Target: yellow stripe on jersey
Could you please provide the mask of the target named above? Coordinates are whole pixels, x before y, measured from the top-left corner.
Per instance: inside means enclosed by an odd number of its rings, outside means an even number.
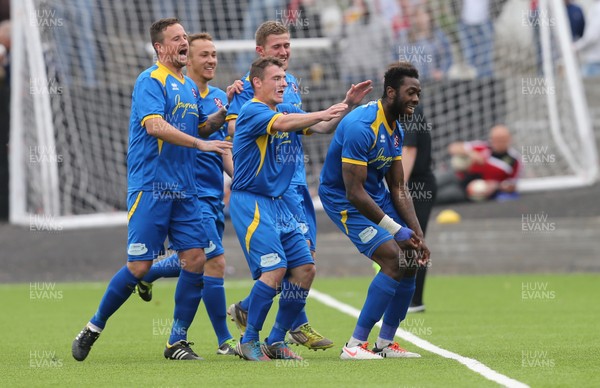
[[[363,166],[367,166],[367,162],[353,159],[347,158],[342,157],[342,163],[346,163]]]
[[[163,116],[159,114],[151,114],[144,117],[141,122],[141,126],[144,126],[146,121],[149,119],[154,118],[162,118]]]
[[[163,140],[159,139],[157,139],[158,150],[158,154],[160,155],[162,150],[163,142]]]
[[[402,156],[397,156],[392,159],[393,161],[402,160]]]
[[[209,93],[210,89],[207,87],[204,92],[200,92],[200,97],[202,98],[206,98],[206,97]]]
[[[228,121],[232,120],[237,119],[238,115],[236,114],[230,114],[226,116],[225,120]]]
[[[344,210],[340,212],[341,216],[341,222],[344,227],[346,235],[347,233],[347,236],[349,232],[346,224],[348,216],[348,211],[346,210]]]
[[[247,229],[245,240],[246,252],[248,252],[249,254],[250,248],[250,242],[253,235],[258,227],[258,226],[260,222],[260,213],[258,205],[258,204],[255,200],[255,210],[253,220],[252,222]]]
[[[260,162],[257,170],[255,175],[256,177],[259,173],[264,163],[264,162],[266,155],[266,150],[267,148],[269,135],[263,135],[256,139],[256,143],[259,149],[260,155]]]
[[[278,131],[273,131],[272,128],[272,126],[274,122],[278,117],[282,115],[282,113],[277,113],[272,117],[267,126],[267,133],[269,134],[273,134]]]
[[[136,210],[140,200],[143,192],[141,191],[140,191],[137,196],[135,201],[128,213],[128,219],[127,217],[128,222],[133,215],[135,211]]]
[[[170,75],[174,77],[176,79],[183,84],[185,83],[185,78],[181,77],[174,73],[165,66],[159,62],[155,62],[158,67],[157,69],[151,72],[151,77],[160,81],[163,86],[167,85],[166,84],[166,78]]]
[[[373,122],[370,127],[374,133],[375,137],[374,141],[370,149],[373,149],[376,145],[379,135],[379,129],[382,123],[390,136],[392,135],[393,131],[389,126],[385,117],[385,114],[380,100],[378,100],[378,108],[376,118]]]

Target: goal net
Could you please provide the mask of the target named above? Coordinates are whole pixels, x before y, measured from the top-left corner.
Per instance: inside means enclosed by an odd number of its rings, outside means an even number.
[[[126,223],[126,156],[131,93],[137,75],[156,60],[149,42],[149,25],[159,17],[178,16],[188,32],[207,31],[213,35],[219,55],[219,68],[212,84],[223,88],[245,73],[255,55],[253,33],[264,20],[278,20],[291,28],[293,49],[289,70],[297,77],[305,111],[319,110],[342,100],[349,85],[370,78],[375,84],[371,99],[380,98],[382,71],[393,61],[408,60],[420,69],[423,92],[421,101],[429,124],[422,130],[431,130],[436,169],[448,168],[447,144],[457,140],[485,139],[492,125],[504,122],[514,134],[514,146],[521,154],[524,167],[520,186],[522,190],[546,190],[587,185],[595,182],[598,164],[588,108],[576,58],[571,49],[571,33],[562,0],[539,0],[538,11],[532,11],[527,0],[490,0],[489,18],[478,25],[469,24],[460,8],[462,1],[422,0],[307,1],[253,0],[208,2],[192,0],[165,1],[59,0],[12,0],[13,25],[10,160],[10,222],[32,226],[52,222],[65,228],[122,224]],[[331,136],[312,136],[305,139],[308,182],[314,192]]]

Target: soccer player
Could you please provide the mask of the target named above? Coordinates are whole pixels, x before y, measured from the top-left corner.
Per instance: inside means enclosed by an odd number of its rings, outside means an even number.
[[[150,28],[151,41],[158,57],[157,63],[140,74],[134,87],[129,132],[128,161],[128,261],[111,280],[95,314],[72,343],[72,354],[76,360],[83,361],[104,328],[107,321],[129,297],[137,284],[149,270],[153,261],[163,250],[166,236],[177,251],[182,267],[175,293],[174,323],[164,354],[167,359],[186,360],[202,359],[191,349],[186,332],[193,320],[201,297],[203,280],[202,273],[205,260],[204,248],[209,247],[200,220],[201,215],[196,196],[194,174],[197,150],[226,154],[232,146],[228,141],[202,141],[197,136],[199,127],[207,125],[214,130],[222,126],[225,115],[224,109],[207,117],[198,105],[199,96],[194,82],[182,73],[186,64],[189,46],[184,28],[175,17],[157,20]]]
[[[238,354],[246,360],[265,361],[272,359],[302,359],[290,349],[284,340],[287,332],[306,303],[306,298],[315,274],[314,261],[299,225],[282,198],[289,186],[296,169],[296,162],[288,160],[298,143],[298,131],[305,129],[305,133],[330,131],[348,106],[342,103],[334,105],[326,110],[307,114],[293,105],[282,103],[287,85],[283,62],[273,57],[258,58],[252,65],[249,76],[255,97],[243,106],[238,116],[233,148],[234,172],[230,205],[232,222],[246,258],[255,283],[249,295],[247,323],[245,333],[237,347]],[[277,291],[281,291],[276,321],[265,343],[259,342],[259,334]]]
[[[224,229],[223,197],[224,193],[223,170],[231,177],[233,173],[233,163],[231,153],[220,155],[198,151],[195,171],[197,195],[202,213],[202,222],[210,244],[205,250],[207,260],[204,267],[204,284],[202,296],[208,315],[212,323],[218,342],[217,355],[235,355],[235,341],[227,328],[226,317],[226,302],[224,286],[225,259],[222,241]],[[191,34],[188,39],[190,45],[187,66],[187,75],[196,83],[201,98],[200,105],[205,114],[217,112],[230,100],[241,84],[240,80],[227,88],[228,93],[208,84],[215,76],[218,63],[217,52],[211,36],[207,33]],[[138,293],[143,300],[148,301],[152,300],[152,283],[160,277],[178,277],[181,269],[176,253],[169,257],[153,264],[149,271],[136,287]],[[226,124],[214,132],[209,128],[203,127],[200,134],[211,140],[225,140],[227,133]]]
[[[316,250],[316,216],[306,180],[306,175],[304,161],[304,153],[301,138],[294,150],[294,155],[289,158],[296,160],[296,170],[289,188],[285,193],[283,197],[294,217],[299,222],[314,259]],[[290,35],[286,26],[276,21],[267,21],[260,25],[256,32],[256,51],[260,57],[272,56],[281,60],[286,71],[286,80],[287,86],[282,101],[301,108],[302,104],[299,83],[291,73],[287,72],[291,51]],[[333,346],[333,342],[319,333],[310,325],[304,309],[298,316],[294,323],[290,332],[290,342],[303,345],[311,349],[326,349]],[[234,96],[227,114],[229,133],[234,134],[237,116],[242,106],[255,95],[250,83],[249,74],[244,77],[243,89],[241,93]],[[344,115],[357,105],[372,90],[371,81],[366,81],[350,87],[343,102],[350,107]],[[228,312],[243,336],[246,326],[248,305],[249,299],[247,298],[240,302],[232,305],[228,308]],[[329,128],[334,131],[335,126]]]
[[[401,348],[394,340],[394,335],[401,321],[405,318],[415,287],[415,275],[416,263],[425,264],[429,258],[429,251],[422,239],[423,235],[404,181],[401,158],[403,134],[398,119],[400,115],[411,115],[419,102],[420,88],[417,70],[408,62],[400,62],[387,69],[384,78],[384,91],[381,99],[356,108],[341,121],[331,142],[322,171],[319,193],[324,209],[332,220],[349,238],[362,253],[381,266],[381,270],[374,278],[368,290],[367,296],[353,334],[342,350],[340,359],[380,359],[384,357],[420,357]],[[374,348],[368,349],[368,337],[374,325],[383,317],[383,325]]]

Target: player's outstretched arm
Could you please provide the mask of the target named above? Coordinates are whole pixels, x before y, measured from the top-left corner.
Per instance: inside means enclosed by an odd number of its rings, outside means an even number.
[[[222,155],[223,161],[223,169],[227,175],[231,178],[233,178],[234,165],[233,163],[232,152],[228,152],[228,153]]]
[[[146,130],[149,135],[157,138],[171,144],[193,148],[195,148],[195,142],[197,138],[178,130],[161,117],[154,117],[146,120],[144,124]]]
[[[144,123],[146,130],[149,135],[157,138],[171,144],[192,148],[196,148],[202,151],[213,152],[221,154],[227,153],[232,148],[232,144],[230,142],[222,141],[202,141],[175,128],[167,122],[161,117],[155,117],[149,119]]]
[[[325,110],[309,113],[296,113],[280,115],[275,120],[272,125],[272,131],[287,132],[292,132],[308,128],[322,121],[330,121],[337,118],[347,109],[347,104],[340,103],[332,106]]]
[[[232,143],[227,141],[214,140],[210,141],[204,141],[197,138],[194,144],[194,148],[195,148],[201,151],[208,152],[213,152],[224,156],[231,153]]]
[[[341,102],[349,107],[341,113],[340,117],[334,119],[327,122],[321,122],[314,125],[309,129],[308,134],[316,133],[323,134],[328,134],[334,132],[342,118],[345,116],[361,102],[366,95],[372,91],[372,81],[368,80],[355,85],[353,84],[347,92],[344,101]]]

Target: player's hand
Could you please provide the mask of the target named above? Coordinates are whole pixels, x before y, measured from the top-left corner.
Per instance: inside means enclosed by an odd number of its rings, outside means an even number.
[[[347,92],[344,102],[349,106],[352,107],[359,105],[363,98],[373,90],[372,82],[371,80],[367,80],[357,84],[353,84]]]
[[[329,121],[336,118],[340,117],[343,112],[348,108],[348,105],[344,103],[339,103],[330,107],[326,110],[322,111],[322,116],[321,121]]]
[[[425,266],[430,260],[430,251],[428,247],[426,245],[424,240],[421,240],[420,248],[417,251],[417,263],[422,266]]]
[[[414,231],[407,227],[401,227],[399,231],[394,235],[394,239],[397,243],[400,248],[404,250],[411,249],[416,249],[420,248],[421,243],[421,239],[416,235]]]
[[[232,143],[227,141],[221,141],[217,140],[209,141],[204,141],[197,139],[194,144],[197,149],[201,151],[208,152],[213,152],[222,155],[229,153],[232,147]]]
[[[232,101],[235,94],[240,94],[243,90],[243,82],[240,80],[235,80],[231,85],[227,86],[226,91],[228,102]]]

